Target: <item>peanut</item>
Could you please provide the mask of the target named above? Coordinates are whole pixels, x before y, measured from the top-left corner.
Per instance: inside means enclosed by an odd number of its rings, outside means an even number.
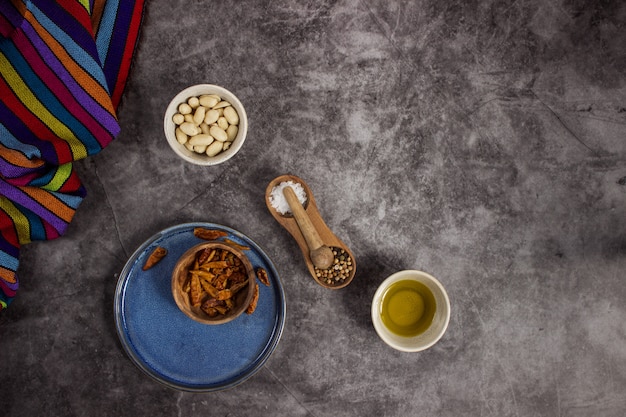
[[[218,141],[215,141],[209,145],[206,150],[206,154],[211,157],[215,156],[223,150],[223,146],[222,142]]]
[[[207,146],[211,144],[214,140],[214,138],[209,134],[198,134],[189,138],[189,143],[194,146],[201,145]]]
[[[199,132],[199,128],[192,122],[184,122],[179,126],[181,131],[184,133],[189,136],[194,136],[198,134]]]

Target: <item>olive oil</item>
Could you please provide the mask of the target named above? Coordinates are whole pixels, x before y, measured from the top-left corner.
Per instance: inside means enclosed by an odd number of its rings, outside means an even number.
[[[384,325],[392,332],[400,336],[409,337],[414,337],[424,332],[431,325],[436,309],[436,302],[433,294],[429,288],[424,284],[420,282],[412,280],[402,280],[394,283],[387,289],[383,295],[380,310],[381,318]]]

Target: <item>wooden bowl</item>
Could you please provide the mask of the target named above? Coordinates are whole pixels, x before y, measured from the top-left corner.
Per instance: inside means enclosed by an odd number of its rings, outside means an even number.
[[[314,281],[324,287],[330,289],[337,289],[344,288],[352,282],[356,272],[356,261],[354,255],[348,246],[331,231],[324,221],[318,209],[316,201],[310,188],[304,180],[294,175],[286,174],[275,178],[266,186],[265,199],[266,205],[269,211],[276,221],[290,233],[297,243],[302,253],[307,268]],[[353,268],[348,278],[340,283],[328,284],[317,276],[316,269],[311,259],[307,243],[295,219],[291,213],[285,214],[279,213],[272,205],[270,201],[270,196],[274,187],[284,182],[290,181],[301,184],[307,195],[307,200],[304,205],[304,209],[310,220],[323,242],[329,247],[334,248],[343,249],[351,259]]]
[[[182,312],[192,319],[203,324],[216,325],[227,323],[235,319],[245,311],[249,305],[253,297],[256,283],[256,277],[255,272],[249,260],[242,251],[224,243],[215,241],[211,241],[198,244],[187,250],[180,258],[174,268],[171,282],[172,294],[177,305]],[[212,249],[219,249],[228,251],[241,261],[245,269],[244,273],[247,284],[232,297],[234,303],[234,307],[230,309],[224,314],[218,314],[213,317],[209,316],[200,306],[193,306],[191,302],[189,293],[183,289],[189,279],[189,271],[193,269],[197,254],[207,248]],[[211,297],[206,293],[204,301]]]

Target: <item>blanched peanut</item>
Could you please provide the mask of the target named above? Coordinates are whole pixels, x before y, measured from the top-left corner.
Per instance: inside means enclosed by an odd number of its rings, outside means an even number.
[[[229,125],[229,124],[225,117],[221,116],[223,117],[219,117],[217,121],[217,125],[223,130],[225,131],[228,129]]]
[[[194,136],[198,134],[199,132],[199,128],[195,126],[195,124],[191,122],[185,122],[180,125],[180,129],[181,131],[189,136]]]
[[[227,135],[227,141],[232,142],[235,138],[237,135],[238,131],[238,127],[235,125],[230,125],[227,129],[226,131]]]
[[[176,138],[179,143],[184,144],[188,141],[188,137],[180,128],[176,128],[175,130],[175,134]]]
[[[206,146],[211,144],[214,140],[214,139],[211,135],[207,134],[199,134],[194,136],[193,136],[188,139],[189,143],[195,147],[197,145],[202,145]]]
[[[220,116],[219,111],[217,110],[212,109],[212,110],[207,111],[205,117],[204,122],[208,125],[209,125],[216,122]]]
[[[172,121],[177,125],[178,125],[182,124],[185,120],[185,119],[184,115],[177,113],[172,117]]]
[[[190,97],[187,102],[192,109],[197,108],[199,105],[199,99],[196,97]]]
[[[190,151],[212,157],[230,148],[238,133],[239,116],[236,109],[232,107],[231,103],[214,94],[205,94],[200,96],[189,97],[186,101],[178,105],[178,112],[172,116],[172,121],[176,124],[175,135],[177,141]]]
[[[178,108],[179,113],[184,115],[189,114],[192,112],[192,108],[186,103],[181,103]]]
[[[223,142],[227,140],[227,135],[225,131],[218,126],[211,126],[209,131],[210,135],[218,141]]]
[[[236,125],[239,123],[239,119],[238,115],[236,111],[233,107],[229,106],[229,107],[224,108],[224,116],[230,125]]]
[[[205,117],[206,109],[202,106],[198,106],[194,114],[193,118],[193,122],[198,126],[204,121]]]
[[[213,108],[218,109],[220,108],[224,108],[232,105],[227,101],[220,101],[220,102],[216,104]]]
[[[215,156],[222,151],[223,147],[223,146],[222,142],[216,141],[213,142],[213,143],[208,146],[206,150],[206,154],[211,157]]]
[[[218,97],[214,95],[204,95],[199,98],[199,104],[208,108],[213,108],[217,103],[221,101],[221,98]]]

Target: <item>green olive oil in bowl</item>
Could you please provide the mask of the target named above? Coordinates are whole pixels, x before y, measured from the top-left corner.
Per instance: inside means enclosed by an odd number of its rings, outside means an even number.
[[[421,334],[428,329],[432,322],[436,311],[436,303],[435,298],[431,290],[424,284],[418,281],[412,280],[401,280],[392,284],[384,293],[380,305],[380,313],[382,321],[387,328],[392,332],[397,335],[405,337],[413,337]]]

